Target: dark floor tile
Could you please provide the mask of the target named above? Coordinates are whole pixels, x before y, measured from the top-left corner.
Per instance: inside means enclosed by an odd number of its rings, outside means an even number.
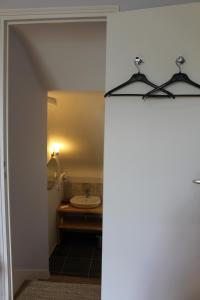
[[[81,258],[83,259],[68,258],[65,262],[62,269],[62,275],[75,276],[88,276],[89,271],[90,267],[90,260]]]
[[[50,274],[60,275],[86,277],[91,276],[89,277],[101,278],[101,260],[102,252],[101,248],[98,248],[101,244],[98,236],[91,235],[87,235],[71,233],[67,233],[61,244],[56,247],[54,251],[49,260]]]
[[[75,258],[79,259],[80,258],[84,258],[90,260],[92,257],[95,250],[95,248],[94,246],[82,244],[83,245],[76,246],[78,245],[73,245],[70,247],[69,256],[71,258]]]
[[[91,266],[89,274],[89,278],[90,277],[100,278],[101,276],[101,260],[93,260]]]
[[[65,261],[65,257],[61,256],[53,256],[55,257],[51,257],[49,260],[49,269],[51,274],[59,274],[61,271],[63,267]]]

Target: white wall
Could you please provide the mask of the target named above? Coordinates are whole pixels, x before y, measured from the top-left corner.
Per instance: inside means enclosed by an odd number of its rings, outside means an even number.
[[[38,79],[36,72],[24,47],[17,35],[11,31],[10,39],[9,96],[9,146],[10,168],[10,191],[11,213],[11,225],[14,277],[14,283],[15,289],[26,279],[30,278],[39,272],[41,276],[48,273],[48,215],[47,211],[48,207],[47,199],[46,176],[46,128],[47,124],[46,111],[46,93]]]
[[[103,276],[102,300],[120,299],[159,300],[165,300],[200,299],[200,186],[192,183],[193,178],[200,178],[200,162],[199,158],[200,148],[200,98],[178,98],[174,100],[150,100],[144,101],[140,98],[106,98],[104,181]],[[145,63],[142,67],[142,71],[154,82],[161,83],[167,81],[176,70],[175,59],[178,55],[184,55],[186,62],[182,69],[196,82],[200,82],[200,61],[199,57],[200,49],[200,4],[194,4],[121,13],[109,17],[108,23],[107,56],[107,90],[127,80],[136,70],[133,65],[133,58],[139,55],[144,59]],[[179,84],[176,91],[199,93],[199,91]],[[125,91],[144,92],[143,84],[136,88],[133,86]]]
[[[0,240],[0,298],[3,298],[5,286],[5,279],[4,281],[6,273],[5,271],[5,267],[3,263],[4,259],[2,258],[4,258],[3,254],[4,252],[3,245],[2,240],[3,242],[3,236],[2,231],[1,229]]]
[[[119,5],[121,10],[126,10],[142,8],[159,6],[166,5],[184,3],[195,2],[192,0],[161,0],[163,1],[157,0],[103,0],[68,0],[57,0],[56,2],[51,0],[1,0],[0,7],[1,8],[23,8],[42,7],[61,6],[59,7],[66,6],[73,6],[96,5]]]

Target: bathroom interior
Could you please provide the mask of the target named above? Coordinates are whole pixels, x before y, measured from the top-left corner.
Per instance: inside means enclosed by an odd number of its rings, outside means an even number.
[[[101,278],[103,187],[104,110],[106,35],[106,26],[105,21],[89,22],[71,22],[10,25],[9,37],[9,70],[10,82],[9,91],[10,171],[12,175],[10,181],[10,194],[13,272],[14,292],[18,289],[23,281],[35,278],[44,278],[65,276],[100,282]]]
[[[74,276],[100,279],[101,275],[102,208],[103,194],[103,141],[104,107],[104,99],[101,92],[85,92],[51,91],[48,95],[48,129],[47,152],[48,161],[47,165],[48,173],[48,193],[49,215],[49,266],[51,275]]]

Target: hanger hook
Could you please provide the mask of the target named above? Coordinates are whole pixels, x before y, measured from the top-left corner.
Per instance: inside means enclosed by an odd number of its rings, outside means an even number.
[[[138,74],[140,74],[140,67],[139,66],[143,63],[145,62],[141,59],[143,58],[137,57],[136,57],[134,61],[134,63],[138,71]]]
[[[179,70],[179,73],[181,73],[181,65],[185,63],[185,58],[183,56],[179,56],[175,59],[177,60],[175,61],[177,66]]]

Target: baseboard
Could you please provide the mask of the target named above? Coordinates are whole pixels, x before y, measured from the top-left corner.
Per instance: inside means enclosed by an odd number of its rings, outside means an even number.
[[[49,270],[47,269],[17,269],[13,270],[13,285],[14,295],[26,280],[31,280],[44,279],[48,279],[49,277]]]

